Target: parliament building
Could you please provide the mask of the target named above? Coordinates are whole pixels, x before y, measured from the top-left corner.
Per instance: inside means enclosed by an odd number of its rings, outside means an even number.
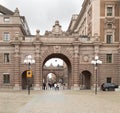
[[[101,84],[106,82],[110,83],[114,83],[120,85],[120,0],[84,0],[83,5],[82,3],[82,8],[79,14],[73,14],[73,15],[69,23],[70,23],[67,30],[63,31],[61,26],[58,20],[54,24],[51,31],[46,31],[44,35],[41,35],[39,30],[36,30],[36,35],[31,35],[25,16],[21,16],[17,7],[14,12],[4,6],[0,5],[0,89],[4,89],[7,88],[17,90],[26,89],[27,85],[27,79],[26,73],[28,69],[29,64],[25,64],[25,60],[27,56],[31,56],[35,60],[34,64],[31,64],[29,68],[32,70],[32,77],[30,78],[32,85],[32,89],[37,90],[41,90],[43,82],[47,80],[48,73],[54,73],[58,81],[62,80],[62,81],[67,89],[73,89],[77,90],[82,89],[91,89],[95,87],[95,83],[100,89]],[[65,66],[52,67],[46,67],[45,64],[48,60],[53,58],[60,58],[65,62]],[[94,65],[90,62],[94,60],[95,56],[98,56],[99,60],[103,62],[101,64]]]

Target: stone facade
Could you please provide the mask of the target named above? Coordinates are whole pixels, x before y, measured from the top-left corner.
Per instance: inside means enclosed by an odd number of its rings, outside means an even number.
[[[36,31],[36,35],[31,35],[26,20],[24,16],[20,16],[18,8],[13,12],[2,6],[0,6],[0,13],[1,11],[0,20],[0,88],[6,88],[21,89],[26,82],[25,72],[29,69],[25,63],[24,65],[24,60],[27,55],[31,55],[35,60],[35,64],[31,65],[31,68],[33,72],[32,82],[33,86],[33,89],[38,90],[42,89],[42,84],[44,76],[47,71],[45,71],[44,66],[45,62],[52,58],[60,58],[66,63],[67,67],[67,76],[68,88],[73,89],[81,89],[79,88],[89,89],[94,87],[96,77],[96,73],[94,67],[91,63],[95,55],[98,55],[103,64],[98,66],[98,86],[105,82],[112,82],[120,85],[120,52],[119,50],[120,46],[119,42],[120,38],[120,5],[119,0],[84,0],[82,8],[79,15],[73,15],[72,19],[66,32],[63,32],[58,20],[53,27],[52,31],[46,31],[44,35],[40,35],[40,31],[38,30]],[[64,72],[62,70],[61,74]]]

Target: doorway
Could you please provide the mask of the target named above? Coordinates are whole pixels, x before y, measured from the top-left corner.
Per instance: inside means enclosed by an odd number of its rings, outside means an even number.
[[[81,79],[82,89],[91,89],[91,73],[88,71],[83,71],[81,74]]]

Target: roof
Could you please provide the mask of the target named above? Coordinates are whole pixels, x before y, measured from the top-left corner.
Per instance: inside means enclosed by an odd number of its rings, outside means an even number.
[[[6,15],[13,15],[14,13],[14,12],[1,5],[0,6],[0,13],[2,13]]]

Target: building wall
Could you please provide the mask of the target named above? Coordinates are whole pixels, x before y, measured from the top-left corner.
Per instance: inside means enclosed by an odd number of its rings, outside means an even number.
[[[52,31],[47,31],[44,35],[40,35],[38,30],[36,31],[36,35],[32,36],[29,32],[29,28],[23,26],[27,25],[27,24],[24,18],[22,18],[16,10],[13,15],[9,15],[10,17],[10,22],[6,23],[3,22],[3,17],[8,17],[8,15],[0,15],[0,55],[0,88],[10,87],[16,89],[20,89],[21,87],[23,74],[28,68],[26,64],[24,64],[24,60],[27,55],[31,55],[36,61],[31,67],[34,74],[34,89],[40,89],[42,85],[43,73],[43,65],[48,59],[56,57],[60,58],[65,61],[68,68],[68,82],[69,88],[80,89],[82,82],[82,74],[88,74],[83,76],[89,76],[90,87],[92,88],[95,83],[95,71],[94,67],[91,63],[95,55],[98,55],[103,64],[98,66],[98,83],[99,87],[104,81],[105,83],[107,78],[111,78],[112,82],[120,85],[120,61],[119,54],[120,54],[119,50],[120,28],[120,15],[119,8],[120,10],[120,5],[118,1],[111,0],[105,1],[107,0],[85,0],[83,3],[83,7],[79,15],[74,18],[76,20],[70,22],[70,25],[67,32],[63,32],[58,20],[53,27]],[[106,10],[106,6],[113,6],[113,10],[115,15],[108,17],[105,12]],[[3,83],[3,74],[10,74],[10,83]],[[10,62],[4,63],[4,53],[9,53]],[[4,32],[10,32],[10,40],[4,41]],[[112,42],[107,43],[106,34],[112,33]],[[112,55],[110,63],[107,60],[107,55]],[[108,24],[113,24],[111,25]],[[88,78],[83,78],[86,79]]]

